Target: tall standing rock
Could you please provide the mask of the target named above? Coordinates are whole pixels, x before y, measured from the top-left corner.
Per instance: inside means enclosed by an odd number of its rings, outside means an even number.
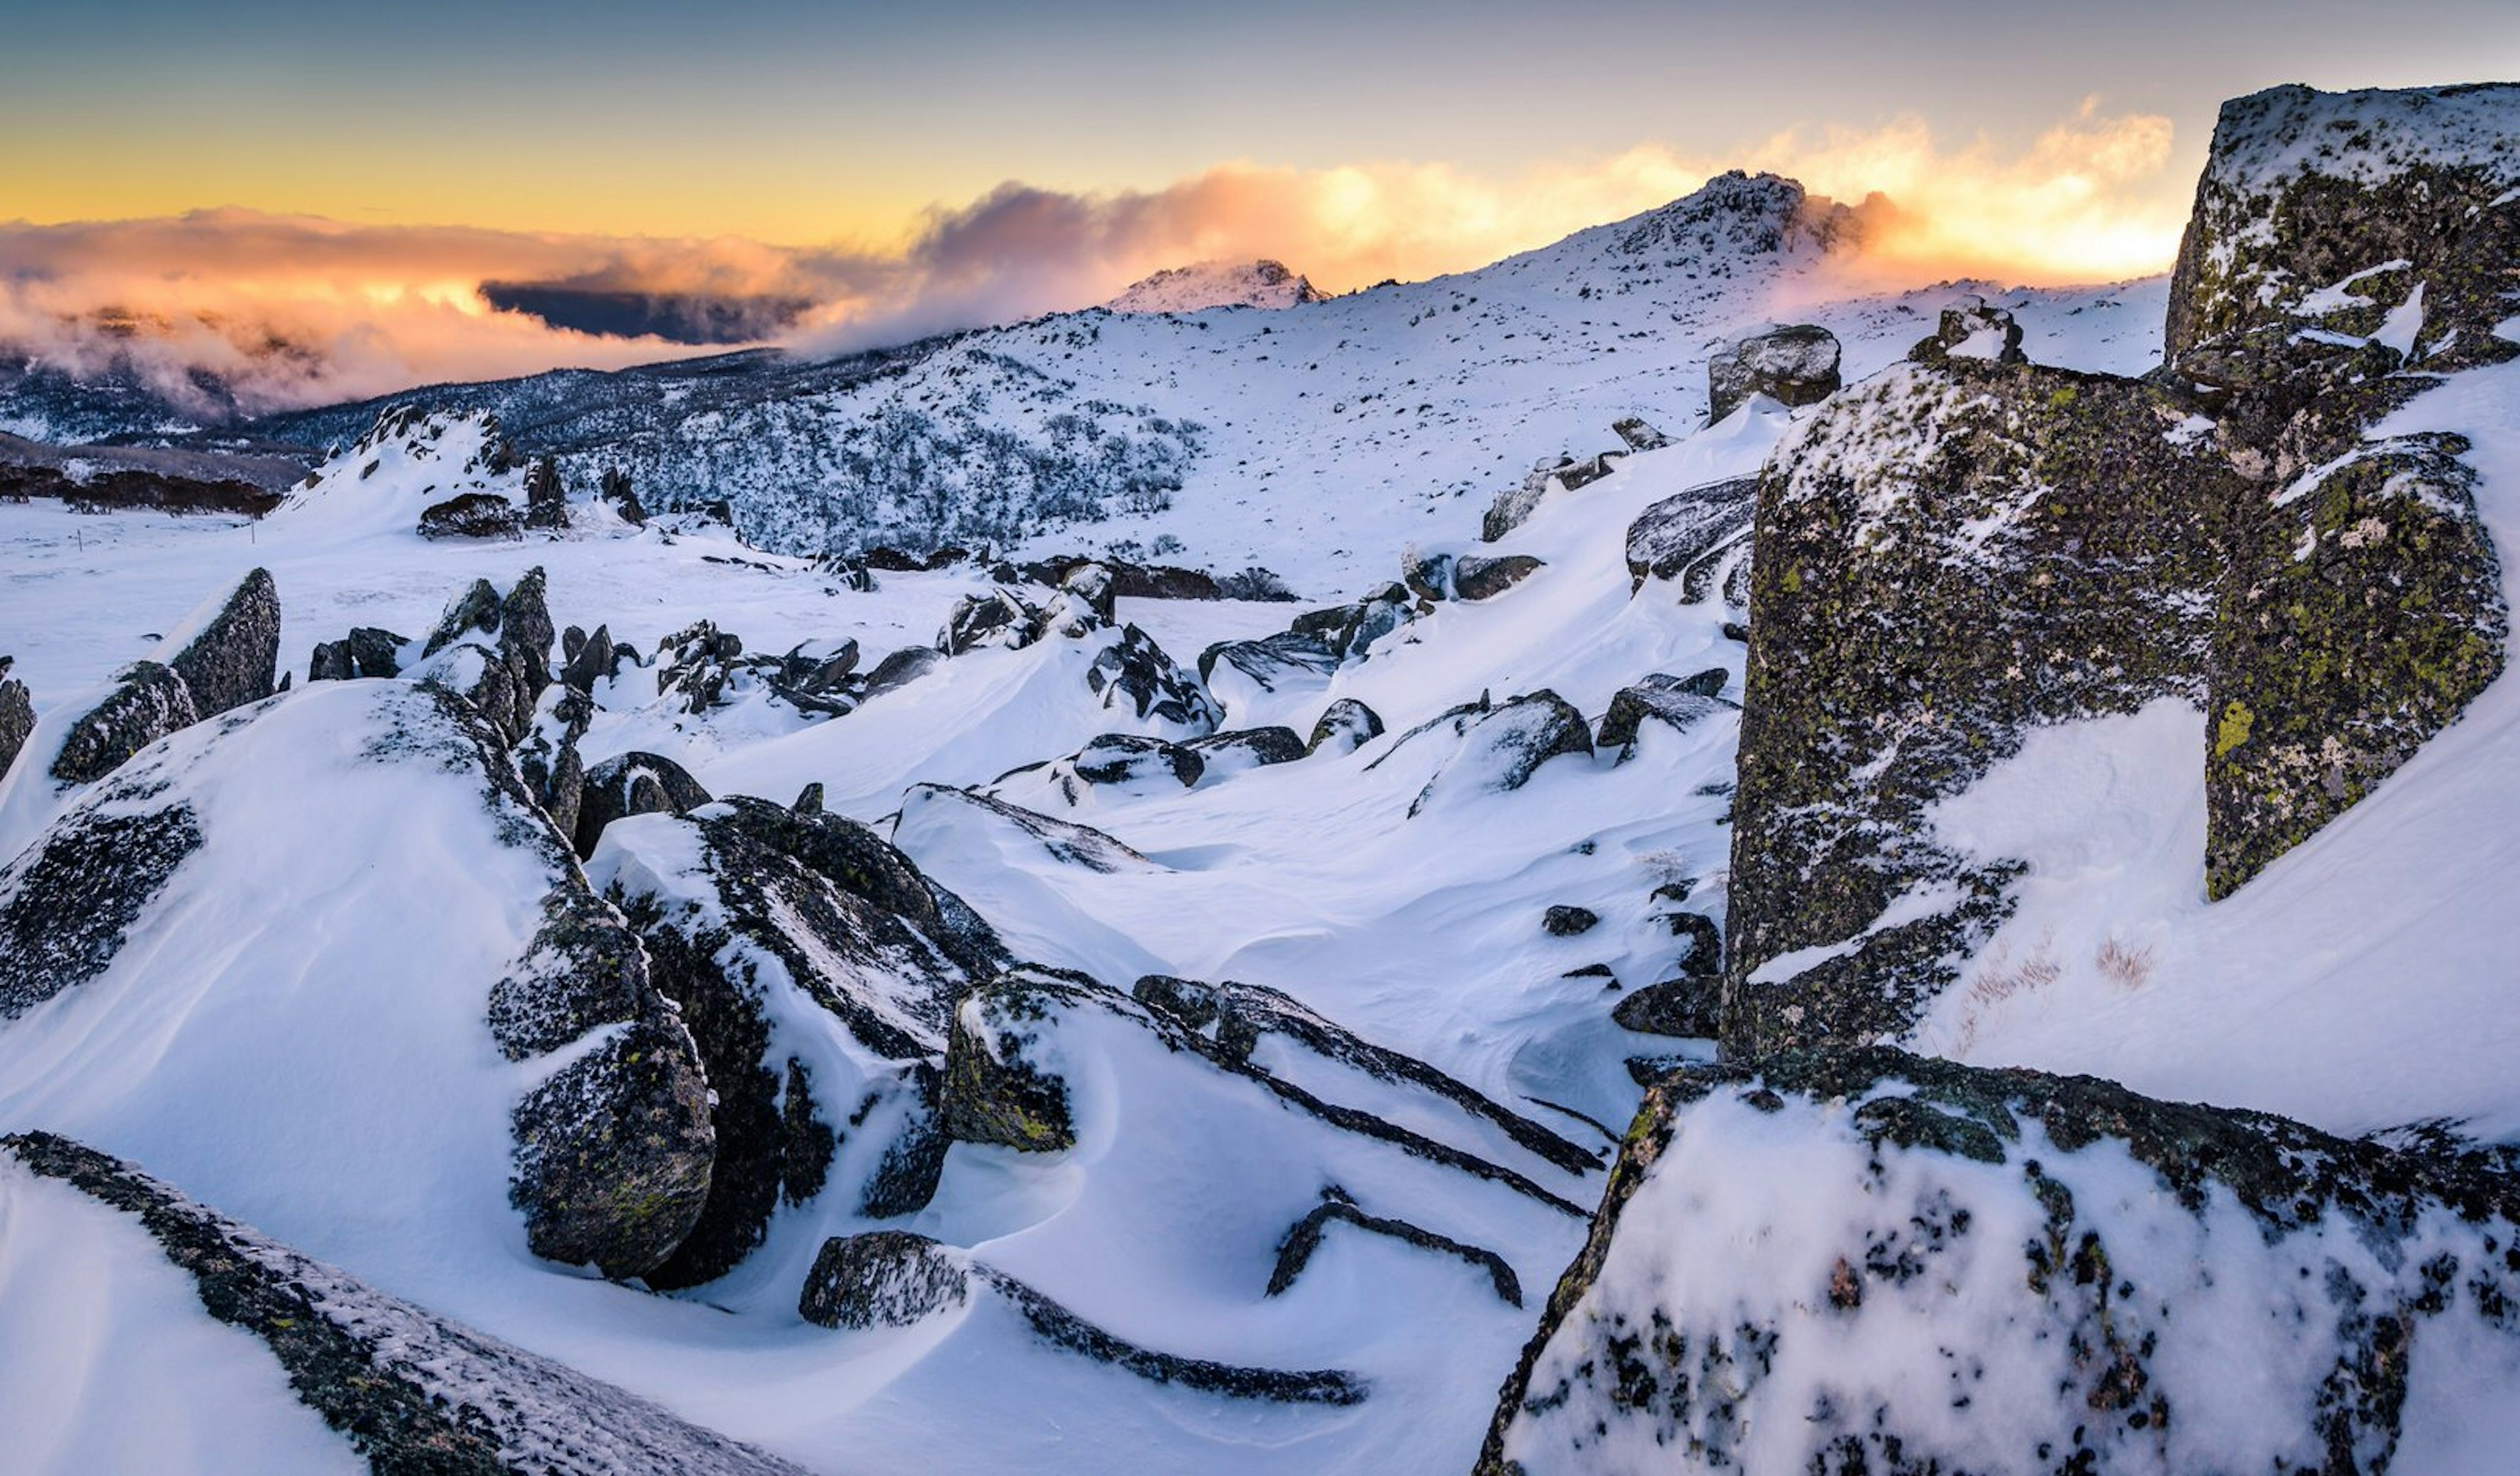
[[[254,568],[184,647],[166,661],[189,688],[198,716],[204,719],[272,695],[279,657],[281,608],[275,582],[266,569]]]

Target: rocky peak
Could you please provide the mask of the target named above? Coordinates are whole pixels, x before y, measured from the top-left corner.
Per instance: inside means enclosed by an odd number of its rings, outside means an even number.
[[[1327,299],[1328,295],[1280,261],[1264,258],[1245,263],[1212,261],[1159,271],[1138,282],[1104,305],[1113,312],[1194,312],[1216,307],[1242,306],[1276,310]]]

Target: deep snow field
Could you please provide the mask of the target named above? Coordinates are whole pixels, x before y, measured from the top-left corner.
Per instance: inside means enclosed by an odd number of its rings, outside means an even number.
[[[664,664],[620,663],[575,745],[589,768],[631,751],[672,760],[718,800],[800,796],[871,827],[993,928],[1007,955],[1123,994],[1150,975],[1258,986],[1350,1035],[1267,1032],[1230,1070],[1119,995],[1032,1016],[935,1015],[903,984],[878,1011],[931,1058],[949,1032],[1000,1029],[1067,1079],[1074,1141],[1041,1153],[963,1138],[922,1208],[890,1216],[838,1191],[788,1197],[726,1275],[669,1292],[552,1264],[507,1198],[512,1104],[597,1046],[504,1056],[482,1022],[485,994],[533,945],[546,895],[575,873],[616,898],[732,907],[712,887],[707,816],[632,815],[579,860],[519,840],[410,680],[309,681],[309,652],[355,626],[424,640],[475,579],[504,593],[541,569],[553,624],[608,633],[648,658],[695,621],[740,636],[745,652],[931,648],[990,572],[841,572],[684,514],[634,526],[590,496],[570,528],[430,542],[413,530],[480,447],[480,425],[456,416],[338,457],[261,521],[0,505],[0,648],[39,722],[24,759],[0,781],[0,861],[68,817],[134,815],[181,796],[205,839],[82,984],[0,1018],[0,1131],[57,1131],[393,1299],[632,1396],[625,1418],[659,1441],[696,1440],[676,1420],[817,1472],[1465,1471],[1540,1307],[1582,1244],[1640,1095],[1631,1060],[1711,1059],[1713,1044],[1635,1033],[1611,1009],[1703,960],[1675,913],[1723,920],[1744,653],[1732,581],[1631,580],[1629,527],[1657,504],[1755,474],[1798,420],[1769,397],[1705,425],[1702,357],[1550,390],[1577,335],[1526,368],[1447,387],[1447,412],[1476,423],[1417,472],[1418,430],[1309,432],[1280,456],[1270,500],[1186,494],[1166,514],[1047,535],[1018,554],[1175,532],[1220,568],[1268,565],[1304,603],[1124,599],[1020,644],[980,640],[852,711],[821,715],[734,674],[709,708],[658,690]],[[2262,1109],[2355,1136],[2423,1123],[2520,1141],[2520,692],[2509,674],[2369,797],[2234,895],[2203,900],[2205,715],[2182,701],[2038,732],[1932,819],[1941,843],[2028,863],[2019,908],[1907,1043],[1986,1065],[2091,1072],[2158,1096]],[[0,1471],[355,1469],[355,1454],[295,1399],[260,1343],[214,1319],[131,1220],[0,1155]],[[154,743],[108,782],[56,784],[36,761],[122,668],[176,646],[252,568],[278,588],[289,691]],[[1438,554],[1539,562],[1490,597],[1423,607],[1325,669],[1199,660]],[[798,1314],[798,1289],[829,1237],[907,1230],[940,1243],[969,1294],[905,1326],[816,1326]],[[2041,365],[2138,374],[2160,358],[2165,282],[1989,294]],[[1097,364],[1119,381],[1177,342],[1268,335],[1301,355],[1465,293],[1101,320]],[[2484,524],[2520,549],[2520,361],[2452,375],[2371,433],[2454,429],[2470,440]],[[1790,315],[1831,327],[1851,384],[1906,351],[1980,285],[1711,305],[1685,326],[1705,336]],[[1285,728],[1306,738],[1334,702],[1372,708],[1380,728],[1276,763],[1218,748],[1190,783],[1159,767],[1080,779],[1095,739]],[[864,1073],[838,1163],[864,1173],[886,1064],[765,963],[771,1037],[824,1081]],[[1643,415],[1669,441],[1478,542],[1489,496],[1518,482],[1532,456],[1616,446],[1614,415]],[[1326,1376],[1290,1396],[1252,1397],[1060,1343],[1040,1297],[1112,1338],[1176,1360]],[[2496,1470],[2440,1444],[2465,1427],[2488,1450],[2508,1372],[2481,1354],[2473,1383],[2427,1381],[2426,1408],[2483,1411],[2404,1470]],[[1163,680],[1205,693],[1222,722],[1138,710],[1101,677],[1111,651],[1149,639]],[[1721,685],[1628,743],[1593,739],[1622,691],[1659,674]],[[1454,1249],[1333,1227],[1273,1294],[1290,1225],[1347,1196]],[[1587,237],[1488,271],[1491,312],[1511,308],[1516,281],[1555,303],[1601,244]],[[1211,455],[1260,456],[1292,380],[1262,382]],[[1582,717],[1589,753],[1516,747],[1552,692]],[[1796,1165],[1835,1147],[1762,1162],[1783,1201]]]

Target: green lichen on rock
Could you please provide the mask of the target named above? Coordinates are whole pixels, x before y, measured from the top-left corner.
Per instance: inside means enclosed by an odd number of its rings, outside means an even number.
[[[2273,497],[2250,497],[2232,518],[2233,576],[2223,589],[2209,686],[2211,708],[2221,714],[2207,764],[2209,895],[2224,897],[2360,800],[2456,716],[2502,669],[2508,626],[2495,550],[2478,517],[2458,437],[2421,436],[2382,443],[2314,481],[2308,477]]]
[[[1929,840],[1924,812],[2016,748],[2027,727],[2135,709],[2161,695],[2199,695],[2220,559],[2217,521],[2240,481],[2211,445],[2179,430],[2190,411],[2173,390],[2127,379],[1952,357],[1940,368],[1903,364],[1842,394],[1780,446],[1761,478],[1734,838],[1723,1046],[1745,1055],[1796,1043],[1867,1041],[1907,1029],[1930,998],[1958,977],[1957,960],[2009,916],[2009,865],[1962,858]],[[1780,955],[1835,948],[1783,979],[1751,979]],[[1875,928],[1896,903],[1934,898],[1918,917]]]

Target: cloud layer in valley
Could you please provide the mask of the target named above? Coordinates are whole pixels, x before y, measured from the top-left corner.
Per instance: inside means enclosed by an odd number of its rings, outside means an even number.
[[[1498,178],[1440,163],[1363,164],[1312,171],[1228,163],[1160,190],[1083,195],[1010,183],[964,206],[931,208],[900,246],[796,248],[750,242],[523,234],[460,227],[376,227],[226,208],[158,219],[0,227],[0,342],[85,376],[121,361],[177,401],[200,397],[192,372],[217,375],[248,414],[388,392],[417,382],[512,376],[563,365],[606,368],[692,353],[697,345],[770,342],[841,350],[1092,304],[1159,268],[1207,259],[1282,258],[1330,291],[1469,268],[1682,197],[1726,166],[1776,169],[1833,199],[1863,201],[1868,227],[1859,270],[1885,285],[1965,275],[2047,282],[2107,280],[2163,269],[2175,247],[2184,201],[2166,118],[2105,114],[2091,103],[2023,149],[1945,144],[1914,118],[1865,131],[1780,134],[1731,159],[1690,156],[1658,146]]]

